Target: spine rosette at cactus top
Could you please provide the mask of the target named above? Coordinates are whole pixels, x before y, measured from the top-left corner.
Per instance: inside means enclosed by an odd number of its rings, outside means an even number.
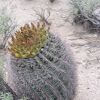
[[[28,99],[29,100],[73,100],[74,97],[76,92],[76,85],[77,81],[76,72],[76,65],[73,58],[72,53],[68,44],[62,40],[64,39],[59,36],[59,35],[52,32],[50,31],[49,33],[49,27],[47,28],[44,27],[47,25],[43,24],[41,28],[39,22],[36,29],[33,24],[31,24],[31,28],[29,25],[25,25],[22,29],[21,27],[21,31],[16,32],[15,36],[17,37],[15,39],[12,35],[12,39],[13,43],[12,44],[10,43],[8,44],[12,47],[11,48],[7,50],[11,51],[9,63],[10,61],[10,66],[13,72],[13,82],[17,89],[13,90],[18,95],[19,99],[23,97],[27,97]]]
[[[35,26],[32,22],[31,24],[31,28],[28,24],[23,27],[20,28],[20,31],[16,31],[15,36],[16,37],[12,36],[12,43],[8,42],[11,48],[8,48],[8,49],[14,57],[21,58],[26,58],[30,56],[31,57],[35,56],[36,54],[43,45],[44,47],[45,41],[47,38],[49,34],[49,26],[46,30],[45,23],[41,26],[43,27],[40,27],[40,24],[39,21],[36,28]]]

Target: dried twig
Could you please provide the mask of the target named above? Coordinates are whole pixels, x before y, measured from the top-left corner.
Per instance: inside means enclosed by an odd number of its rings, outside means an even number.
[[[48,11],[48,16],[45,17],[45,10],[41,8],[41,12],[34,10],[36,13],[40,18],[39,20],[44,22],[48,25],[51,25],[51,23],[46,20],[49,18],[49,17],[51,13],[49,12]]]
[[[6,18],[7,21],[4,21],[2,25],[1,26],[1,27],[5,27],[6,29],[3,30],[5,31],[0,30],[0,31],[2,34],[1,33],[2,37],[2,41],[0,41],[0,49],[1,49],[5,50],[6,48],[6,44],[8,40],[11,35],[11,34],[14,30],[16,25],[15,24],[11,18],[10,15],[6,15],[6,11],[4,10],[3,14],[4,12],[3,16],[5,16],[9,17],[8,21]],[[2,14],[1,15],[2,17]],[[2,22],[2,19],[1,20]],[[13,24],[14,24],[14,25],[13,26]]]
[[[80,6],[77,2],[77,0],[72,0],[72,1],[74,5],[78,10],[78,14],[75,14],[76,17],[80,18],[81,23],[82,22],[84,22],[88,21],[89,22],[94,26],[93,29],[97,29],[97,31],[100,27],[100,21],[95,18],[97,17],[93,16],[91,15],[93,14],[89,15],[85,14],[81,7]],[[91,27],[91,29],[92,29],[92,28]]]

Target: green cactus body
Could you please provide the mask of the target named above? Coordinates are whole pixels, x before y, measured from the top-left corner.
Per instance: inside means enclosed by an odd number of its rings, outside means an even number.
[[[28,100],[73,100],[75,94],[76,88],[76,80],[77,82],[76,73],[76,66],[72,58],[72,55],[70,50],[67,44],[63,44],[65,43],[58,37],[57,36],[50,33],[48,38],[45,42],[44,46],[40,49],[36,50],[39,52],[37,53],[33,52],[33,56],[34,55],[36,56],[24,58],[22,59],[11,56],[11,60],[10,65],[13,71],[14,75],[13,74],[15,84],[17,84],[18,92],[19,92],[21,97],[26,97],[30,99]]]

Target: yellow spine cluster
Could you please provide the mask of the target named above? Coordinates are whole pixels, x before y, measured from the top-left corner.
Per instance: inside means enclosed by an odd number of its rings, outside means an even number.
[[[10,45],[10,49],[9,47],[8,49],[14,57],[19,58],[25,58],[29,56],[32,57],[34,57],[41,47],[44,46],[45,41],[48,37],[49,35],[49,31],[50,27],[47,28],[47,30],[44,22],[43,24],[40,28],[40,24],[39,21],[36,28],[35,26],[32,22],[31,24],[31,28],[28,24],[26,25],[23,26],[25,27],[21,27],[20,30],[21,31],[16,31],[15,36],[16,37],[12,36],[11,35],[12,41],[12,43],[8,42],[8,44]]]

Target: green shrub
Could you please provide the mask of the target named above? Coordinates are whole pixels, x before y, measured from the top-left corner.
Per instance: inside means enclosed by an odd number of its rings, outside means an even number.
[[[11,93],[5,93],[1,92],[0,95],[0,100],[14,100]]]
[[[90,30],[92,31],[90,32],[96,32],[94,31],[100,32],[100,20],[98,16],[99,16],[98,12],[96,15],[97,9],[100,9],[100,4],[99,0],[72,0],[74,6],[73,10],[74,8],[73,12],[75,16],[74,19],[75,24],[76,23],[80,23],[83,24],[84,28]]]
[[[4,67],[5,55],[4,55],[0,57],[0,77],[2,77],[3,79],[4,73]]]
[[[0,44],[0,49],[5,49],[6,45],[6,44],[8,40],[16,25],[15,24],[12,20],[10,14],[7,13],[6,8],[4,8],[0,10],[0,39],[1,37]]]
[[[14,100],[13,95],[9,92],[10,93],[6,93],[0,92],[0,100]],[[21,99],[18,100],[27,100],[27,98],[25,97]]]
[[[75,0],[79,6],[80,6],[84,13],[89,15],[90,14],[91,14],[94,9],[99,6],[100,6],[100,1],[98,0]],[[74,10],[74,13],[78,13],[78,9],[76,7]]]

